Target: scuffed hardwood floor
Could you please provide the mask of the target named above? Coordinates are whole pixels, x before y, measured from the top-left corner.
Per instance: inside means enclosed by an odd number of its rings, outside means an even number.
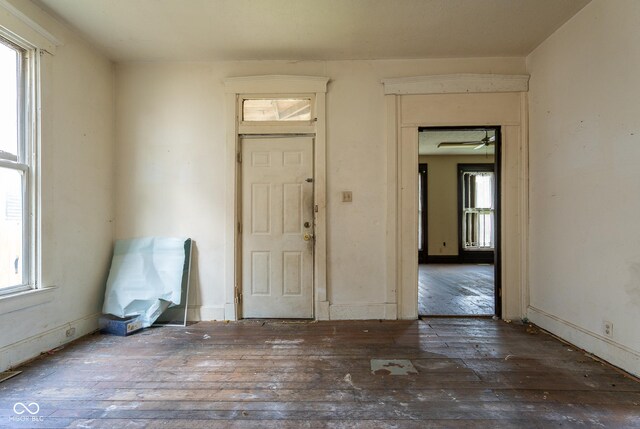
[[[184,328],[153,328],[125,338],[95,334],[21,367],[24,373],[0,384],[0,427],[149,428],[470,428],[640,428],[640,384],[633,379],[532,327],[484,319],[430,319],[419,321],[281,322],[277,321],[203,322]],[[410,359],[420,374],[403,376],[373,375],[369,367],[371,358]],[[38,402],[41,421],[27,424],[11,421],[15,402]]]
[[[445,316],[494,315],[494,266],[485,264],[420,264],[419,269],[419,314],[432,316],[436,315]]]

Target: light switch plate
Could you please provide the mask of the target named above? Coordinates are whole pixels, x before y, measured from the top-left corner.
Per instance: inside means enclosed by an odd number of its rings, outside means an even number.
[[[343,191],[342,194],[342,202],[352,202],[352,191]]]

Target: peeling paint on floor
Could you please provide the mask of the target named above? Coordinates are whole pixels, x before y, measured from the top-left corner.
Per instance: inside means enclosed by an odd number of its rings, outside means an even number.
[[[403,375],[418,374],[418,372],[409,359],[371,359],[371,370],[373,375]]]

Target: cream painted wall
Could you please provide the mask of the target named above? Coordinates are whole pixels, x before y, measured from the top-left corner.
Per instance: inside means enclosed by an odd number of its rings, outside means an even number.
[[[640,206],[640,186],[638,161],[640,157],[640,87],[637,80],[640,75],[640,2],[633,0],[594,0],[533,52],[526,61],[531,74],[530,93],[530,319],[558,335],[635,374],[640,375],[640,229],[636,221]],[[605,320],[613,323],[613,335],[607,338],[602,327]]]
[[[57,47],[55,55],[42,55],[42,147],[41,151],[42,249],[42,283],[44,287],[55,286],[53,291],[36,293],[26,297],[0,298],[0,326],[12,328],[0,330],[0,371],[8,367],[96,329],[98,315],[101,309],[112,246],[114,211],[114,112],[114,73],[112,63],[94,49],[29,2],[10,0],[23,13],[62,40],[64,44]],[[9,19],[0,6],[0,25]],[[76,328],[75,335],[67,338],[65,334],[69,327]]]
[[[487,73],[518,74],[524,72],[524,61],[518,58],[485,58],[477,59],[297,62],[293,61],[178,63],[124,63],[116,66],[116,147],[117,155],[116,196],[116,238],[150,235],[187,235],[195,239],[198,251],[192,304],[201,319],[224,319],[224,303],[233,298],[224,295],[224,192],[229,183],[225,183],[225,123],[223,79],[227,77],[269,74],[314,75],[331,77],[327,93],[328,293],[333,318],[386,318],[385,305],[396,300],[388,295],[386,280],[387,153],[385,123],[385,102],[381,78],[450,73]],[[353,203],[341,203],[339,194],[344,190],[353,191]]]
[[[427,173],[428,226],[428,245],[429,255],[435,256],[448,255],[458,255],[458,182],[457,163],[470,163],[479,164],[486,163],[491,164],[495,161],[493,155],[483,156],[472,155],[432,156],[420,155],[419,162],[428,164]]]

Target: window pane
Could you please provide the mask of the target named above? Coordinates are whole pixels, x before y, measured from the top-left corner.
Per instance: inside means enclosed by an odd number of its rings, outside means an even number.
[[[493,180],[493,173],[480,173],[475,176],[476,180],[476,196],[475,207],[482,208],[492,208],[493,206],[492,195],[493,197],[493,188],[492,184]]]
[[[16,50],[4,44],[0,41],[0,152],[0,158],[15,160],[18,153],[18,76],[18,67],[20,56]]]
[[[24,283],[22,266],[23,262],[23,187],[22,183],[23,175],[19,170],[0,168],[0,222],[0,287],[16,286]]]
[[[480,213],[479,218],[478,224],[479,238],[478,247],[483,248],[493,248],[493,233],[492,229],[493,221],[493,213],[492,212],[488,213]]]
[[[243,121],[311,121],[311,99],[247,99],[243,101]]]

